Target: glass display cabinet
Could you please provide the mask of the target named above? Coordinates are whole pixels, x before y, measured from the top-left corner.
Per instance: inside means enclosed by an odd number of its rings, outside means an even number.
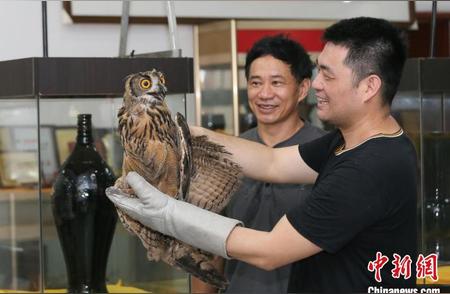
[[[236,115],[238,107],[237,62],[236,39],[235,35],[236,29],[236,20],[231,20],[204,24],[195,27],[196,47],[196,86],[197,110],[197,124],[210,129],[236,135],[239,134],[239,123]]]
[[[191,58],[29,58],[0,62],[0,160],[0,290],[31,291],[41,292],[67,288],[67,279],[64,259],[56,231],[51,209],[52,186],[59,169],[73,148],[76,134],[77,115],[81,113],[92,113],[93,136],[98,150],[118,178],[121,172],[122,149],[116,133],[117,121],[117,112],[122,103],[125,77],[132,73],[156,68],[165,73],[168,89],[168,103],[173,113],[178,112],[186,114],[186,95],[193,92],[193,62]],[[164,293],[189,292],[188,274],[160,263],[147,261],[145,250],[137,237],[124,230],[122,224],[118,221],[109,256],[107,270],[107,283],[109,292],[153,292]]]
[[[411,59],[407,61],[398,93],[392,104],[392,112],[414,143],[417,151],[419,161],[418,214],[419,252],[426,256],[433,253],[438,255],[439,281],[428,279],[418,279],[417,283],[432,286],[439,284],[448,292],[450,287],[450,161],[450,59],[440,58],[432,59]]]

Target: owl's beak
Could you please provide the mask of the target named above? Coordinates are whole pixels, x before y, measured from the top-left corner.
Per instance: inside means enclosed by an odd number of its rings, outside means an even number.
[[[145,93],[148,94],[145,96],[151,97],[150,100],[156,100],[160,102],[164,101],[165,95],[161,94],[163,93],[158,93],[149,92]]]
[[[166,86],[162,84],[158,84],[160,85],[155,85],[152,89],[146,92],[144,96],[148,103],[158,104],[163,102],[166,96],[167,90]]]
[[[159,84],[159,91],[160,89],[159,93],[160,92],[165,96],[167,92],[167,87],[163,84]]]

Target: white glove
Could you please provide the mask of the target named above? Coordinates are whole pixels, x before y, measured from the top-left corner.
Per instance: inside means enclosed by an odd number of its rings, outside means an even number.
[[[226,251],[226,242],[229,235],[236,225],[243,225],[240,221],[222,216],[200,208],[191,204],[177,200],[164,194],[150,184],[138,174],[134,172],[130,172],[126,177],[127,181],[139,198],[131,198],[117,188],[113,187],[106,188],[106,194],[113,203],[120,209],[134,219],[138,221],[145,226],[175,238],[193,246],[220,256],[226,258],[230,258]]]

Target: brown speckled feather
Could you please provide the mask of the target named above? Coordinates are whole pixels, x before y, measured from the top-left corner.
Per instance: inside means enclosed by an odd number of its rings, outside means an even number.
[[[118,114],[119,122],[119,132],[124,150],[123,173],[121,178],[117,180],[116,186],[134,198],[133,192],[126,184],[123,178],[129,171],[136,171],[150,183],[166,194],[189,202],[200,207],[216,212],[222,211],[240,182],[241,172],[240,168],[228,158],[229,154],[220,146],[209,141],[204,137],[196,137],[190,138],[189,130],[182,116],[177,115],[175,122],[164,100],[166,90],[163,77],[160,72],[154,70],[147,72],[134,74],[127,78],[124,97],[124,102]],[[147,255],[150,260],[161,260],[173,266],[179,267],[206,282],[220,288],[225,288],[226,280],[213,266],[212,262],[213,256],[170,237],[161,234],[148,228],[137,222],[118,210],[119,217],[127,230],[138,236],[147,250]]]
[[[219,212],[223,210],[240,183],[241,171],[239,167],[227,157],[229,154],[224,148],[207,140],[207,137],[203,136],[199,137],[194,137],[192,141],[193,149],[194,173],[191,179],[191,184],[187,201],[195,205],[214,212]]]

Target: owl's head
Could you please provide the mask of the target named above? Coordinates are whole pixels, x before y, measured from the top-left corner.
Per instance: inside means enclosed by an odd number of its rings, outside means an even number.
[[[125,94],[124,96],[125,102],[135,102],[155,104],[159,104],[163,102],[165,98],[167,92],[167,88],[165,84],[165,78],[162,72],[155,69],[150,70],[152,71],[141,72],[129,75],[126,79],[125,86]],[[126,101],[129,99],[130,101]]]

